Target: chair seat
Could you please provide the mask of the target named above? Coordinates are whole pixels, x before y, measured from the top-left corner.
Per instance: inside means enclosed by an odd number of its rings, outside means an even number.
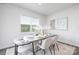
[[[41,45],[37,46],[42,49],[46,49],[42,46]]]

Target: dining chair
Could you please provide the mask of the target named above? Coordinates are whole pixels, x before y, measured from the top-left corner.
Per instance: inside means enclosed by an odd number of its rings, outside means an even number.
[[[49,48],[52,55],[52,53],[50,47],[51,43],[51,39],[45,39],[40,46],[39,44],[38,47],[42,50],[43,50],[45,56],[46,52],[45,50]]]
[[[46,52],[46,49],[49,49],[52,56],[52,49],[51,49],[53,46],[54,53],[55,55],[55,47],[56,45],[59,51],[59,49],[57,43],[57,36],[53,36],[55,37],[50,37],[44,40],[41,45],[38,45],[38,46],[40,49],[36,51],[39,51],[41,49],[42,50],[43,50],[45,56]]]
[[[58,41],[57,43],[58,39],[58,35],[57,35],[53,37],[50,37],[50,38],[52,41],[52,43],[50,47],[53,48],[54,53],[55,55],[55,52],[56,48],[55,50],[56,46],[59,52]]]

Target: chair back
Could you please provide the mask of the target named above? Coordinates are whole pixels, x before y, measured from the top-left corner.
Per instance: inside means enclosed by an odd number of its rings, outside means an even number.
[[[51,46],[49,45],[55,44],[55,43],[57,40],[57,36],[53,36],[55,37],[50,37],[46,39],[42,42],[42,48],[45,49],[49,48]]]
[[[52,44],[55,44],[57,42],[58,38],[57,34],[56,36],[52,37],[49,38],[52,40]]]

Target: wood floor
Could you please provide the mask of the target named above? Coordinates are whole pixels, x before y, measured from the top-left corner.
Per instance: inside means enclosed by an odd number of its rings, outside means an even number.
[[[69,45],[58,42],[59,52],[56,47],[55,50],[56,48],[55,52],[56,50],[56,55],[79,55],[79,48],[74,46]],[[4,54],[10,55],[11,53],[11,56],[14,52],[13,48],[12,48],[8,50],[3,49],[4,50],[0,50],[0,55],[6,55]],[[40,51],[36,54],[39,55],[43,55],[42,51]],[[50,50],[47,50],[47,54],[45,55],[51,55],[49,51]],[[23,55],[28,55],[26,53]],[[8,54],[7,52],[8,51]],[[29,55],[30,55],[30,54],[29,53]]]

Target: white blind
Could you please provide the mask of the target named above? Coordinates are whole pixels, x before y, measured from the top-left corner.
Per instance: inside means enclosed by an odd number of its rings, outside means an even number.
[[[32,20],[31,24],[34,25],[39,25],[39,19],[32,18]]]
[[[39,19],[31,17],[23,16],[21,16],[21,24],[25,24],[34,25],[39,25]]]

